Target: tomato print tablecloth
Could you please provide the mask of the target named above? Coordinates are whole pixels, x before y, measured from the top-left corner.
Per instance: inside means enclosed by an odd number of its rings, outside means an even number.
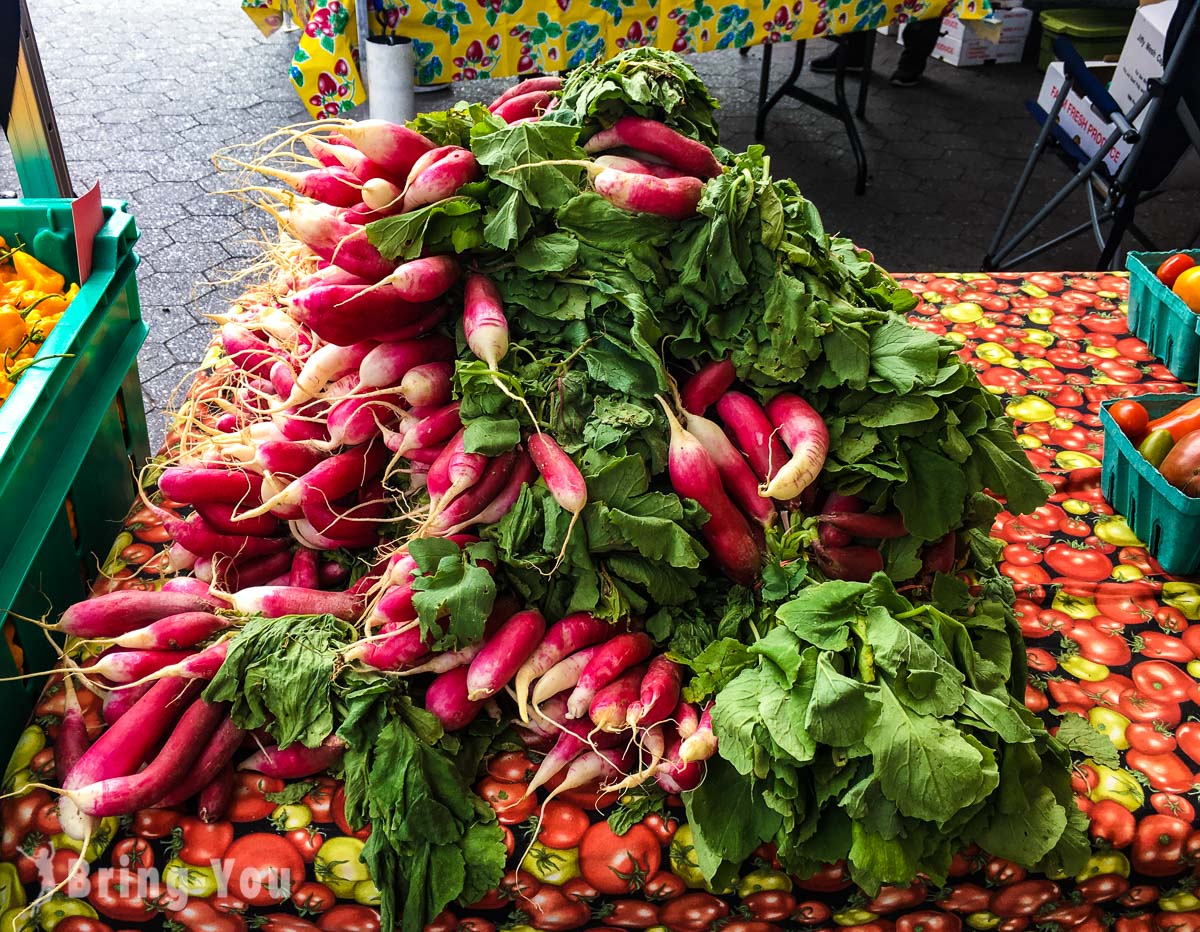
[[[732,891],[705,891],[682,817],[651,816],[617,836],[597,811],[595,793],[564,793],[542,813],[538,843],[528,848],[540,802],[521,799],[531,764],[525,753],[493,758],[477,790],[496,807],[516,853],[502,887],[456,915],[443,914],[427,932],[652,929],[662,932],[769,932],[792,929],[832,932],[961,932],[966,929],[1200,932],[1200,899],[1194,890],[1200,855],[1193,789],[1200,764],[1200,721],[1196,720],[1200,655],[1200,584],[1167,577],[1100,493],[1100,401],[1118,395],[1185,389],[1126,329],[1123,275],[1087,274],[910,275],[900,280],[923,299],[911,316],[918,326],[954,338],[988,390],[1004,397],[1030,459],[1055,489],[1050,502],[1029,516],[1000,515],[993,533],[1005,542],[1003,570],[1016,584],[1031,673],[1026,704],[1053,724],[1061,714],[1082,714],[1112,739],[1120,760],[1077,757],[1075,784],[1079,804],[1090,816],[1094,853],[1077,877],[1032,876],[1017,865],[973,850],[958,854],[945,887],[886,888],[873,898],[850,887],[837,864],[804,881],[781,873],[770,849],[759,849]],[[339,782],[327,777],[291,783],[242,772],[224,820],[206,825],[193,810],[147,809],[124,821],[110,820],[85,854],[92,870],[77,899],[55,897],[38,912],[43,928],[62,932],[110,932],[131,928],[226,932],[364,931],[378,929],[377,891],[357,857],[364,835],[347,826]],[[28,789],[0,804],[0,932],[12,932],[18,907],[67,870],[79,845],[61,833],[54,798],[42,789]],[[137,509],[109,555],[103,587],[152,587],[162,571],[165,532],[150,510]],[[61,685],[49,687],[5,774],[6,793],[53,774],[53,743],[63,704]],[[221,882],[261,868],[289,872],[293,880],[285,889],[268,883],[249,903],[222,893]],[[99,698],[82,694],[90,724],[100,727]]]
[[[992,10],[988,0],[566,0],[365,0],[371,35],[400,35],[412,40],[419,85],[564,70],[609,57],[625,49],[646,46],[683,53],[743,47],[760,43],[805,39],[877,28],[901,17],[930,18],[949,10],[966,19],[982,18]],[[356,0],[241,0],[244,9],[267,36],[282,26],[286,12],[302,29],[290,71],[291,83],[314,118],[337,116],[366,102],[366,88],[358,68]]]

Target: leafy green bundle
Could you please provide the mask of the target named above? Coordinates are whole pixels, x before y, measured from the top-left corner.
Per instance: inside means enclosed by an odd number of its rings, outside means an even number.
[[[1075,808],[1069,777],[1069,753],[1017,699],[1026,677],[1021,633],[1002,601],[970,596],[964,583],[947,576],[937,577],[933,602],[917,605],[898,594],[886,576],[879,574],[868,583],[834,581],[802,586],[781,604],[743,593],[750,627],[761,632],[758,638],[717,640],[694,660],[693,698],[715,693],[713,724],[720,741],[720,760],[711,761],[704,784],[684,796],[701,869],[722,886],[730,869],[766,840],[776,842],[784,867],[804,875],[843,858],[856,882],[871,893],[886,883],[907,884],[918,872],[943,882],[953,854],[970,843],[1020,863],[1075,868],[1087,858],[1086,821]]]

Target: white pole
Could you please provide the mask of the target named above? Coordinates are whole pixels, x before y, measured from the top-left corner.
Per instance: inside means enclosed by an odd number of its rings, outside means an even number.
[[[416,114],[414,99],[414,63],[411,40],[405,37],[393,36],[370,36],[368,40],[370,64],[367,71],[368,104],[371,117],[401,123],[413,119]]]

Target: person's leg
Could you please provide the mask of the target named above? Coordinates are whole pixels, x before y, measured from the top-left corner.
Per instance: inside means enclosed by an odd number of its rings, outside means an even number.
[[[934,49],[941,31],[941,18],[933,18],[922,20],[909,20],[904,27],[904,43],[896,71],[892,78],[892,83],[899,86],[910,86],[916,83],[924,71],[927,59]]]
[[[862,32],[854,32],[838,38],[834,41],[846,44],[848,57],[847,64],[847,72],[858,72],[862,70],[865,59],[866,34]],[[835,49],[831,52],[811,61],[810,66],[812,71],[820,73],[833,73],[836,69],[839,49]]]

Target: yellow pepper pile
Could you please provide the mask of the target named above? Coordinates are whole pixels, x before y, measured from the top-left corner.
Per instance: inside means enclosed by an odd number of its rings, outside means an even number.
[[[79,290],[75,283],[66,289],[64,277],[39,261],[21,247],[10,248],[4,239],[0,236],[0,405],[7,399],[20,375],[31,365],[35,356]]]

